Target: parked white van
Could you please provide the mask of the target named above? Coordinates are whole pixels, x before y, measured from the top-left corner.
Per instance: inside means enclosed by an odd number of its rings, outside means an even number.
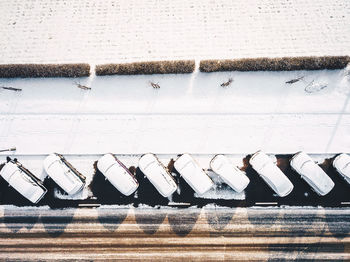
[[[334,159],[333,164],[334,167],[341,176],[350,184],[350,156],[344,153],[339,155]]]
[[[293,156],[290,162],[291,166],[312,188],[318,195],[323,196],[329,193],[334,187],[334,183],[331,179],[305,152],[301,151]]]
[[[6,163],[0,172],[0,174],[9,184],[11,186],[22,195],[26,198],[33,203],[38,203],[43,197],[46,194],[47,190],[43,185],[41,181],[36,177],[27,169],[23,167],[20,163],[16,161],[11,160],[7,163]]]
[[[168,197],[174,193],[177,189],[177,185],[175,181],[171,175],[164,166],[155,155],[151,153],[144,154],[139,160],[139,168],[163,197]]]
[[[234,190],[239,193],[243,191],[248,185],[250,181],[246,174],[233,164],[226,156],[222,155],[217,155],[211,160],[210,165],[211,169],[227,184]]]
[[[275,192],[278,196],[282,197],[286,196],[293,190],[294,186],[284,173],[275,165],[270,157],[261,151],[258,151],[253,155],[249,161],[253,168],[263,179]]]
[[[175,168],[180,174],[184,179],[192,188],[198,195],[202,195],[206,192],[212,187],[214,183],[213,182],[210,178],[193,158],[193,157],[186,153],[182,155],[175,161],[174,166]]]
[[[46,172],[55,182],[60,187],[68,194],[71,195],[75,194],[80,191],[84,187],[85,183],[85,177],[81,174],[61,155],[56,153],[51,153],[44,161],[44,168]]]
[[[124,195],[128,196],[135,192],[139,185],[135,177],[123,163],[112,154],[109,153],[104,155],[99,159],[97,163],[97,167],[100,171],[113,186]]]

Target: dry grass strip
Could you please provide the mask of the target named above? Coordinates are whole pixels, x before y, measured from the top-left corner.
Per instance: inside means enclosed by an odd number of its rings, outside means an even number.
[[[321,57],[293,57],[271,58],[249,58],[226,60],[204,60],[200,61],[200,71],[203,72],[232,71],[281,71],[304,70],[311,70],[334,69],[340,69],[345,68],[350,61],[350,56],[323,56]]]
[[[105,64],[96,66],[96,75],[124,75],[155,74],[175,74],[192,73],[195,68],[195,60],[178,60],[176,61],[159,61],[137,62],[132,63],[112,64]]]
[[[0,78],[11,78],[20,77],[24,78],[29,77],[81,77],[90,75],[90,65],[81,63],[82,64],[0,64]]]

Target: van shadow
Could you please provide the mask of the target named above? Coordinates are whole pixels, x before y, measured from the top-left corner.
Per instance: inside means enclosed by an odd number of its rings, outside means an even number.
[[[340,206],[342,201],[343,202],[348,202],[350,201],[350,197],[348,193],[350,189],[350,186],[336,170],[333,166],[333,162],[335,158],[337,155],[333,157],[328,159],[325,159],[323,163],[320,164],[320,166],[327,174],[333,181],[335,185],[334,186],[330,193],[323,197],[321,198],[323,199],[322,204],[324,206],[333,207]]]
[[[18,232],[20,229],[25,228],[30,231],[38,221],[39,219],[39,213],[37,212],[25,212],[21,212],[19,213],[16,209],[14,212],[13,208],[8,208],[4,207],[4,213],[2,219],[2,221],[6,227],[14,233]]]
[[[98,220],[103,226],[105,228],[111,232],[114,232],[123,222],[127,216],[129,211],[129,208],[122,208],[112,209],[107,209],[99,208],[98,211]]]
[[[287,154],[283,155],[276,155],[277,161],[277,165],[281,170],[288,178],[292,183],[294,187],[291,193],[285,197],[277,199],[280,205],[299,206],[317,206],[321,199],[311,188],[305,180],[301,178],[299,174],[291,168],[290,163],[291,158],[292,160],[293,154]]]
[[[95,197],[96,197],[99,204],[106,205],[116,204],[121,205],[126,205],[131,204],[135,202],[135,193],[131,194],[130,196],[126,196],[119,192],[105,177],[97,168],[97,160],[94,164],[95,172],[91,184],[89,185],[90,189]]]
[[[64,199],[60,199],[55,196],[55,192],[59,192],[61,196],[66,194],[63,189],[60,188],[51,178],[47,176],[43,182],[43,184],[47,190],[48,190],[46,194],[40,202],[40,205],[46,205],[53,209],[59,209],[71,207],[78,207],[79,203],[80,202],[76,200]]]
[[[45,229],[49,236],[54,237],[58,237],[62,234],[63,234],[67,226],[67,225],[71,223],[73,219],[75,211],[75,209],[65,209],[63,210],[59,210],[52,215],[41,215],[40,219]]]
[[[177,191],[175,191],[172,197],[173,202],[183,202],[188,203],[191,205],[197,205],[196,200],[194,196],[194,191],[182,177],[179,173],[175,168],[171,168],[173,169],[170,171],[178,187]]]
[[[8,182],[1,177],[0,178],[0,204],[3,205],[13,205],[21,207],[26,206],[37,206],[42,204],[41,200],[38,204],[35,204],[31,202],[23,196],[7,183]]]
[[[192,230],[201,212],[201,209],[176,209],[178,210],[174,210],[168,211],[168,221],[173,231],[174,232],[179,236],[184,237],[188,235]]]
[[[247,155],[244,160],[245,166],[245,170],[246,174],[250,180],[250,182],[245,190],[246,194],[247,202],[247,206],[250,206],[255,205],[256,202],[276,202],[278,198],[276,197],[274,192],[266,183],[260,176],[252,167],[249,163],[248,165],[251,155]]]
[[[160,206],[164,206],[168,205],[169,201],[169,199],[162,196],[147,178],[142,172],[139,168],[136,168],[136,178],[139,183],[139,187],[137,191],[137,199],[135,199],[135,203],[139,204],[143,204],[154,207],[160,205]]]

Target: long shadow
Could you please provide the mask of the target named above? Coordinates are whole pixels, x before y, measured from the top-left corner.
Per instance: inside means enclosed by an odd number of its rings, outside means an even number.
[[[129,208],[124,208],[112,209],[114,210],[108,209],[106,210],[102,208],[98,208],[98,220],[104,227],[105,228],[110,231],[113,232],[121,225],[127,216],[129,211]]]
[[[327,159],[321,164],[320,165],[321,167],[333,181],[335,185],[331,192],[325,196],[323,198],[322,205],[332,207],[341,206],[341,202],[348,202],[350,201],[350,197],[349,193],[350,189],[350,186],[335,169],[332,164],[336,156],[333,157],[328,159]]]
[[[292,169],[290,165],[290,161],[293,156],[291,153],[287,155],[276,155],[278,167],[282,170],[283,173],[287,176],[294,186],[293,190],[288,196],[278,199],[279,205],[300,206],[317,206],[317,204],[321,200],[320,196],[316,194],[300,175]]]
[[[178,185],[178,191],[173,194],[172,198],[174,202],[179,202],[188,203],[192,206],[203,207],[209,204],[215,204],[219,206],[228,207],[240,207],[245,205],[246,200],[221,199],[213,199],[200,197],[195,195],[195,192],[190,186],[182,177],[176,169],[172,168],[171,170],[175,180]],[[216,185],[216,190],[223,192],[227,192],[227,190],[232,190],[227,184],[224,183]]]
[[[169,211],[168,214],[168,220],[171,227],[174,232],[179,236],[184,237],[188,235],[191,231],[196,223],[201,211],[200,209],[181,209],[183,210]]]
[[[64,209],[63,211],[58,214],[47,216],[41,216],[40,218],[45,229],[49,236],[54,237],[58,237],[64,232],[67,225],[71,223],[74,215],[75,209]]]
[[[44,186],[46,187],[48,191],[44,197],[39,203],[41,205],[46,205],[53,209],[60,209],[70,207],[75,208],[79,206],[80,201],[78,200],[60,199],[55,196],[55,192],[58,191],[62,195],[66,194],[51,178],[47,177],[46,178],[43,182]]]
[[[231,222],[232,218],[235,213],[236,209],[232,208],[228,209],[212,208],[204,208],[204,212],[206,216],[209,226],[215,230],[217,231],[215,232],[211,232],[210,236],[221,236],[220,232],[224,232],[223,231],[227,225]]]
[[[266,183],[260,176],[252,167],[250,164],[246,167],[246,174],[250,180],[250,182],[246,189],[247,206],[251,206],[255,204],[257,202],[277,202],[278,198],[274,192]],[[251,155],[248,155],[245,159],[248,163],[251,156]]]
[[[90,188],[93,194],[93,198],[84,200],[74,200],[58,199],[55,195],[56,190],[64,193],[50,178],[46,178],[43,182],[48,191],[44,197],[38,204],[34,204],[25,198],[13,188],[0,176],[0,205],[31,206],[40,206],[47,205],[52,208],[78,207],[81,204],[91,203],[106,205],[130,205],[139,206],[141,203],[149,206],[167,206],[169,201],[187,203],[191,206],[195,206],[202,207],[208,204],[213,204],[224,207],[248,207],[256,205],[257,202],[277,202],[277,206],[285,205],[292,206],[310,206],[341,207],[343,202],[350,202],[350,186],[333,167],[332,163],[335,157],[325,160],[320,166],[335,183],[335,187],[330,193],[325,196],[319,196],[312,189],[290,166],[290,160],[294,156],[290,154],[276,155],[277,161],[277,165],[291,181],[294,186],[293,191],[287,196],[282,198],[277,196],[261,177],[255,172],[249,164],[250,154],[243,159],[244,164],[243,168],[251,182],[245,190],[246,200],[207,199],[196,196],[193,190],[173,167],[172,159],[167,167],[178,185],[178,189],[169,199],[162,196],[138,168],[130,167],[130,171],[134,173],[139,183],[139,187],[137,191],[130,196],[125,196],[118,191],[103,175],[97,168],[90,186]],[[232,190],[224,183],[216,186],[218,191]],[[96,168],[96,161],[94,165]]]
[[[333,181],[334,181],[335,185],[331,192],[324,196],[319,196],[301,176],[290,167],[289,162],[293,155],[282,155],[277,157],[279,161],[285,161],[289,164],[286,164],[284,169],[282,168],[284,172],[294,185],[294,190],[286,197],[280,199],[279,203],[283,205],[298,206],[314,206],[335,207],[340,206],[342,201],[349,201],[350,197],[348,197],[348,194],[350,187],[340,176],[337,172],[332,165],[334,158],[326,159],[323,163],[319,165]]]
[[[169,199],[162,196],[141,171],[139,168],[136,168],[136,177],[139,183],[139,187],[137,191],[137,199],[135,199],[135,203],[138,204],[145,204],[151,206],[164,206],[168,205],[169,201]]]
[[[173,194],[172,198],[174,202],[178,202],[189,203],[190,205],[194,205],[198,204],[194,196],[194,191],[188,184],[181,176],[176,169],[172,169],[172,171],[171,171],[178,186],[178,190]]]
[[[142,229],[145,234],[151,235],[155,234],[159,227],[163,222],[166,216],[167,216],[167,212],[164,210],[160,210],[156,212],[153,211],[155,210],[149,209],[135,209],[135,219],[139,227]]]
[[[132,204],[137,201],[135,201],[135,193],[131,194],[130,196],[126,196],[119,192],[105,177],[97,168],[97,162],[95,162],[94,165],[95,169],[95,173],[93,177],[93,179],[89,187],[91,187],[90,188],[93,194],[95,198],[96,196],[98,204],[109,205],[116,204],[121,205],[125,205]]]
[[[3,205],[13,205],[21,207],[26,206],[35,206],[42,205],[42,201],[41,200],[38,204],[34,204],[24,197],[12,187],[1,177],[0,178],[0,204]]]
[[[39,213],[38,211],[34,212],[25,212],[25,211],[20,213],[16,211],[17,215],[12,214],[14,213],[13,208],[8,208],[4,207],[4,213],[2,219],[2,221],[8,229],[15,233],[19,231],[22,228],[26,228],[27,230],[31,230],[39,220]]]
[[[250,180],[250,182],[246,189],[246,195],[248,206],[254,206],[256,202],[279,202],[279,197],[275,193],[252,167],[249,163],[251,156],[252,155],[248,155],[244,160],[245,165],[246,169],[246,173]],[[277,214],[272,215],[265,215],[265,217],[256,216],[255,214],[251,214],[251,212],[247,212],[247,217],[250,223],[256,227],[260,227],[262,226],[267,227],[271,227],[278,221],[279,217]],[[270,223],[266,223],[267,220]]]

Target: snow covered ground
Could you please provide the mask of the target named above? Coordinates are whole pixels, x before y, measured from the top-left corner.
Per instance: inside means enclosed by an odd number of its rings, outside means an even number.
[[[272,154],[290,154],[302,150],[314,154],[313,157],[321,162],[337,153],[350,151],[350,107],[349,103],[350,77],[346,70],[337,70],[277,72],[243,72],[197,73],[185,75],[117,76],[95,77],[76,79],[63,78],[49,79],[1,79],[0,86],[9,86],[22,89],[22,91],[0,89],[0,148],[16,147],[18,151],[9,153],[0,153],[0,161],[4,162],[8,154],[15,157],[34,173],[43,179],[46,175],[41,164],[48,153],[57,152],[64,154],[71,163],[88,178],[85,190],[74,196],[64,196],[58,190],[55,195],[60,198],[85,199],[92,195],[89,185],[95,173],[93,165],[103,153],[114,152],[129,167],[138,165],[138,160],[141,154],[151,152],[158,154],[162,162],[166,165],[179,154],[186,152],[192,153],[204,169],[208,169],[210,159],[217,153],[227,153],[237,166],[242,167],[245,156],[261,149]],[[214,190],[202,197],[213,199],[245,199],[245,194],[236,194],[231,190]],[[92,90],[83,90],[77,87],[77,82],[89,86]],[[222,87],[221,84],[232,77],[233,81],[228,87]],[[160,84],[160,89],[153,89],[149,82],[154,82]],[[287,84],[286,81],[301,78],[297,83]],[[315,86],[314,93],[305,92],[310,86]],[[318,90],[319,86],[326,87]]]
[[[102,63],[166,59],[188,59],[275,56],[316,55],[345,55],[350,53],[350,2],[345,0],[292,1],[286,0],[237,0],[231,1],[191,0],[187,1],[179,0],[126,0],[122,1],[110,0],[101,1],[95,0],[65,0],[61,1],[51,0],[30,1],[14,0],[0,0],[0,50],[0,63],[32,63],[75,62]]]
[[[17,154],[31,155],[58,152],[65,154],[100,154],[108,152],[119,154],[141,154],[147,152],[162,154],[177,154],[185,152],[200,154],[213,154],[217,153],[240,154],[252,153],[260,149],[273,153],[291,153],[302,150],[312,153],[331,153],[348,152],[350,144],[350,106],[349,102],[350,78],[344,70],[318,71],[266,72],[246,72],[198,73],[187,75],[112,76],[76,80],[72,79],[1,79],[0,85],[21,88],[21,92],[0,89],[0,147],[17,147]],[[304,88],[312,82],[328,85],[326,88],[314,93],[307,93]],[[82,90],[76,87],[75,81],[91,86],[92,90]],[[284,82],[304,75],[302,80],[293,84],[288,84]],[[225,88],[219,85],[233,77],[233,83]],[[152,89],[150,81],[159,83],[161,89]]]
[[[122,76],[95,77],[76,79],[63,78],[31,79],[0,79],[0,86],[9,86],[22,89],[21,93],[0,88],[0,149],[16,147],[18,151],[10,153],[36,174],[44,177],[42,161],[48,153],[60,152],[91,180],[94,173],[93,164],[104,152],[115,152],[129,166],[136,166],[140,155],[147,152],[156,152],[165,164],[183,152],[193,153],[204,168],[208,168],[210,158],[218,153],[226,153],[241,167],[243,157],[260,149],[272,154],[288,154],[303,150],[323,159],[341,152],[350,152],[350,70],[273,72],[225,72],[205,74],[197,71],[193,74],[180,75]],[[251,1],[112,1],[52,1],[0,1],[0,63],[19,63],[86,62],[90,64],[150,60],[197,59],[214,58],[311,55],[350,55],[350,4],[346,1],[275,1],[271,0]],[[91,86],[91,90],[77,89],[77,83]],[[302,79],[294,84],[284,83],[297,77]],[[161,89],[152,89],[150,82],[158,83]],[[222,87],[231,77],[234,81],[227,87]],[[87,197],[90,191],[84,190],[81,198]],[[0,153],[2,163],[8,153]]]
[[[186,75],[118,76],[94,77],[79,79],[1,79],[0,86],[9,86],[22,89],[22,92],[0,89],[0,148],[16,147],[18,151],[10,153],[0,153],[2,163],[8,154],[17,158],[35,174],[44,178],[46,174],[43,170],[42,162],[46,155],[52,152],[60,152],[81,172],[88,177],[86,189],[73,198],[83,199],[92,195],[88,187],[95,173],[93,165],[103,153],[114,152],[128,166],[137,166],[140,155],[147,152],[155,152],[166,165],[179,154],[186,152],[192,153],[204,169],[208,169],[210,159],[217,153],[227,153],[237,166],[242,167],[244,157],[260,149],[275,154],[288,154],[303,150],[313,154],[321,161],[337,153],[350,151],[350,107],[349,102],[350,80],[346,70],[318,71],[269,72],[245,72],[197,73]],[[324,89],[312,93],[304,92],[309,83],[327,85]],[[221,198],[242,199],[244,195],[238,195],[229,189]],[[77,82],[90,86],[92,90],[83,90],[76,87]],[[219,85],[230,78],[234,79],[230,86],[224,88]],[[284,82],[300,77],[304,78],[292,85]],[[158,83],[161,89],[152,89],[150,81]],[[215,198],[216,190],[208,194],[208,198]]]

